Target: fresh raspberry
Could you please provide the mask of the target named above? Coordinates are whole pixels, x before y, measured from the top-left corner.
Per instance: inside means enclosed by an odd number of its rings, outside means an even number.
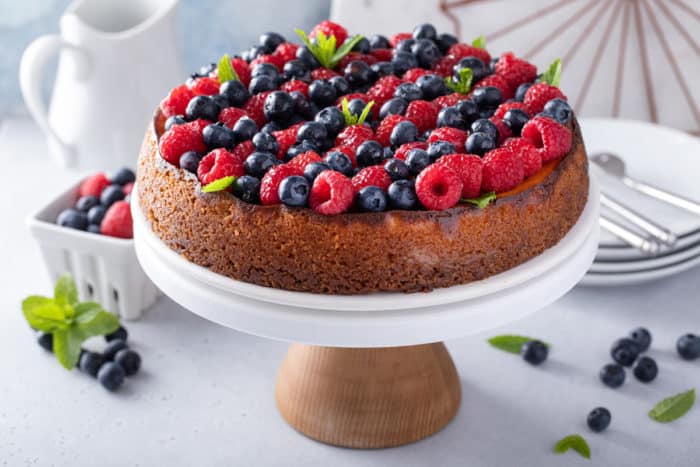
[[[294,144],[296,140],[297,128],[291,128],[283,130],[271,132],[276,139],[278,143],[279,149],[276,157],[280,160],[284,160],[286,154],[288,149]]]
[[[478,58],[488,67],[491,60],[491,57],[487,50],[475,47],[471,45],[462,43],[458,43],[451,46],[448,50],[446,55],[450,55],[457,58],[457,62],[465,57],[472,56]]]
[[[571,148],[572,144],[572,135],[568,128],[563,126],[557,122],[546,117],[535,117],[527,122],[523,127],[521,134],[522,138],[528,140],[538,151],[541,157],[543,163],[549,162],[557,159],[567,154]]]
[[[472,88],[472,93],[474,89],[489,86],[496,87],[501,91],[502,95],[504,101],[513,97],[514,92],[507,80],[499,75],[493,74],[477,82]]]
[[[184,125],[176,125],[172,127],[161,136],[159,143],[159,150],[162,157],[167,161],[176,166],[179,166],[179,160],[181,155],[185,152],[189,151],[204,152],[206,149],[201,133],[188,123]]]
[[[336,46],[338,47],[344,43],[348,36],[347,30],[342,26],[336,23],[326,20],[316,25],[311,31],[308,38],[314,39],[319,32],[323,32],[325,36],[329,37],[334,35],[336,39]]]
[[[287,165],[295,166],[303,171],[309,163],[316,162],[321,162],[322,160],[320,155],[314,151],[308,151],[294,157],[294,158],[287,163]]]
[[[452,170],[459,178],[462,183],[462,189],[461,198],[474,198],[479,196],[482,182],[482,161],[480,157],[472,154],[451,154],[440,157],[434,164],[445,166]]]
[[[357,52],[351,52],[342,58],[335,69],[342,72],[349,63],[353,61],[361,61],[369,65],[375,64],[379,61],[376,57],[370,54],[364,54]]]
[[[251,118],[255,121],[259,128],[265,125],[266,121],[267,121],[263,109],[265,100],[272,91],[266,91],[254,95],[246,102],[243,108]]]
[[[432,101],[438,108],[440,110],[446,107],[450,107],[456,104],[460,101],[470,98],[466,95],[458,93],[451,93],[437,98]]]
[[[390,146],[390,136],[393,129],[399,122],[405,121],[409,120],[405,117],[400,115],[394,114],[390,114],[383,119],[379,124],[376,129],[375,134],[375,139],[383,146]]]
[[[325,155],[332,152],[337,151],[341,152],[347,156],[351,160],[353,167],[357,167],[357,164],[355,154],[356,147],[360,145],[359,144],[356,146],[345,146],[341,145],[333,147],[326,151]]]
[[[413,149],[420,149],[427,150],[428,146],[428,143],[420,141],[406,143],[397,148],[393,156],[398,159],[405,160],[409,152]]]
[[[523,138],[508,138],[502,147],[510,148],[519,155],[523,163],[525,179],[533,175],[542,168],[542,160],[540,155],[536,148],[527,140]]]
[[[278,192],[279,190],[279,186],[284,179],[290,176],[295,175],[303,176],[303,170],[293,165],[284,164],[282,165],[274,166],[262,177],[260,185],[260,200],[262,205],[271,205],[280,203]]]
[[[315,212],[325,215],[332,215],[339,214],[346,211],[351,207],[354,197],[353,185],[349,179],[339,172],[330,170],[327,170],[318,175],[314,181],[309,196],[309,205]]]
[[[238,76],[240,80],[247,88],[249,84],[251,79],[251,69],[246,61],[239,57],[235,57],[231,59],[231,63]]]
[[[205,127],[211,124],[212,122],[208,120],[202,119],[198,119],[191,122],[189,122],[180,126],[184,126],[189,128],[201,135]]]
[[[130,206],[129,202],[121,200],[114,203],[108,208],[100,225],[100,233],[104,235],[127,239],[133,238],[133,223]]]
[[[495,72],[506,79],[509,84],[511,89],[515,89],[522,83],[532,82],[537,77],[537,68],[530,63],[522,59],[518,58],[511,52],[507,52],[500,57],[495,66]]]
[[[336,105],[340,108],[342,104],[343,99],[347,99],[348,102],[354,99],[359,99],[367,103],[371,100],[369,96],[365,93],[355,92],[341,96],[336,99]]]
[[[535,115],[543,110],[546,103],[550,100],[556,98],[560,98],[567,101],[567,98],[558,87],[552,86],[546,83],[536,83],[529,88],[526,93],[523,102],[527,105],[530,115]]]
[[[122,191],[125,196],[126,196],[130,195],[133,190],[134,184],[134,182],[130,182],[124,185],[123,184]]]
[[[256,151],[252,141],[248,140],[240,143],[235,146],[231,152],[236,157],[243,161],[251,154]]]
[[[238,177],[245,174],[243,160],[225,149],[219,148],[210,152],[202,159],[198,168],[198,177],[203,186],[222,178],[230,176]]]
[[[433,164],[422,170],[416,179],[415,186],[417,196],[421,203],[429,210],[443,210],[448,209],[456,205],[460,199],[463,187],[459,177],[455,172],[445,165],[441,165]]]
[[[397,77],[393,75],[389,75],[381,78],[366,92],[369,99],[375,101],[374,110],[377,116],[379,111],[379,110],[384,103],[393,97],[395,91],[399,84],[401,84],[401,80]]]
[[[311,71],[311,80],[326,80],[336,76],[341,76],[333,70],[321,67]]]
[[[184,115],[189,101],[194,97],[194,93],[185,85],[183,84],[172,89],[166,98],[163,99],[160,104],[160,108],[165,118],[176,115]]]
[[[395,34],[389,38],[389,42],[394,49],[401,41],[408,39],[410,39],[413,37],[412,33],[408,32],[401,32],[403,33],[399,33]]]
[[[296,79],[291,80],[284,83],[280,86],[280,90],[290,93],[296,91],[301,92],[304,96],[308,97],[308,92],[309,84],[303,81]]]
[[[379,61],[385,61],[390,62],[393,57],[393,53],[391,49],[385,48],[380,48],[378,49],[372,49],[369,54],[373,55]]]
[[[500,145],[508,138],[513,134],[509,126],[504,123],[501,119],[493,117],[489,119],[498,129],[499,136],[497,144]]]
[[[517,153],[510,148],[497,148],[487,153],[483,159],[482,182],[482,190],[487,192],[494,191],[498,193],[507,191],[512,189],[519,185],[524,179],[524,169],[522,160]]]
[[[435,128],[438,112],[437,106],[436,106],[431,102],[423,100],[413,100],[408,106],[405,113],[405,117],[416,125],[420,133],[422,133],[429,129]]]
[[[374,132],[368,126],[360,125],[352,125],[344,128],[336,137],[335,144],[339,146],[346,146],[353,149],[353,153],[359,145],[363,142],[374,138]]]
[[[217,119],[225,124],[224,125],[232,129],[238,120],[243,117],[248,115],[245,110],[235,107],[228,107],[221,110]]]
[[[257,64],[264,63],[269,63],[273,65],[277,68],[279,72],[282,72],[284,64],[283,58],[281,56],[270,54],[265,54],[258,57],[251,61],[250,66],[251,71]]]
[[[461,59],[453,55],[446,55],[441,58],[433,65],[432,70],[435,73],[443,77],[451,77],[453,74],[453,68],[459,61]]]
[[[104,189],[112,183],[103,172],[99,172],[85,179],[81,184],[78,191],[80,197],[85,196],[95,196],[99,198],[100,195]]]
[[[439,141],[445,141],[453,144],[458,152],[464,151],[465,146],[465,142],[467,138],[467,132],[456,128],[448,127],[440,127],[433,130],[428,138],[428,142],[431,143]]]
[[[401,79],[405,82],[413,82],[415,83],[417,79],[424,75],[431,74],[432,71],[421,68],[413,68],[406,71],[403,75]]]
[[[382,165],[376,165],[363,168],[353,177],[351,181],[353,187],[356,192],[367,186],[376,186],[386,191],[392,182],[392,180]]]
[[[274,52],[274,54],[281,57],[284,63],[288,62],[295,59],[297,50],[299,47],[298,45],[290,42],[284,42],[277,46]]]
[[[506,112],[513,109],[518,109],[523,111],[529,114],[528,106],[522,102],[511,101],[509,102],[505,102],[499,105],[495,112],[494,111],[493,117],[501,119],[505,116]]]
[[[219,93],[219,86],[220,84],[217,78],[207,77],[201,77],[190,81],[188,85],[191,91],[196,95],[214,95]]]

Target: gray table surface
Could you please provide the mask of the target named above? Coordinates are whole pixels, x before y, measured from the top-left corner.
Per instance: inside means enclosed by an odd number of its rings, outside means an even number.
[[[309,440],[286,425],[276,410],[273,397],[275,373],[288,345],[239,333],[203,320],[164,298],[140,321],[128,324],[132,344],[145,359],[141,374],[129,380],[118,394],[108,394],[94,380],[76,371],[69,373],[37,346],[20,312],[19,303],[26,294],[51,292],[40,256],[24,225],[26,215],[76,179],[78,175],[52,167],[34,127],[13,120],[0,125],[0,179],[2,216],[0,242],[0,465],[26,465],[185,466],[226,465],[384,466],[388,465],[523,466],[599,465],[620,466],[696,466],[700,455],[700,405],[685,417],[667,426],[650,421],[646,413],[658,400],[693,387],[700,389],[700,362],[682,362],[673,350],[676,337],[688,331],[700,332],[700,268],[654,283],[610,289],[576,289],[550,307],[504,328],[447,343],[463,381],[463,403],[455,419],[445,429],[428,439],[400,448],[366,451],[335,448]],[[660,377],[650,385],[641,384],[628,374],[628,382],[619,390],[606,389],[597,378],[598,369],[609,360],[609,343],[639,324],[649,327],[655,337],[650,353],[660,365]],[[542,367],[531,367],[517,357],[489,348],[484,339],[499,333],[524,333],[552,343],[550,358]],[[556,439],[571,433],[582,433],[590,443],[593,458],[588,462],[574,454],[555,455],[550,451]],[[608,407],[614,416],[610,429],[602,434],[591,433],[584,422],[588,411],[599,404]]]

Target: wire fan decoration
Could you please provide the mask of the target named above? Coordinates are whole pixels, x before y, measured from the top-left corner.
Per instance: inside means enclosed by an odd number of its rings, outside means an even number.
[[[698,106],[700,94],[700,6],[697,0],[553,0],[518,2],[510,0],[439,0],[439,8],[452,25],[454,34],[464,41],[480,34],[485,36],[490,50],[515,50],[517,55],[537,63],[540,69],[556,57],[561,57],[564,65],[564,89],[577,112],[586,115],[621,117],[645,120],[677,127],[700,136],[700,112]]]

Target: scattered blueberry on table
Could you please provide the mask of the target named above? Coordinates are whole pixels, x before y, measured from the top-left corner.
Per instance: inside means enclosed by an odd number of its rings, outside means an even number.
[[[595,432],[602,432],[610,425],[611,421],[611,415],[610,411],[606,408],[602,407],[597,407],[590,412],[587,418],[587,423],[590,429]]]

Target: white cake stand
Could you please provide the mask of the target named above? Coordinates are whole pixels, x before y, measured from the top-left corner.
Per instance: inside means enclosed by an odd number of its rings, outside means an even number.
[[[132,200],[136,254],[145,272],[164,293],[189,310],[219,324],[259,336],[293,342],[278,374],[276,397],[279,410],[290,425],[311,438],[334,445],[365,448],[386,447],[409,443],[427,437],[445,426],[457,412],[461,397],[459,378],[442,340],[478,333],[519,319],[557,300],[581,279],[592,263],[598,246],[599,185],[592,178],[589,199],[579,220],[562,241],[539,256],[509,271],[475,283],[426,293],[349,296],[322,295],[283,291],[234,281],[189,262],[170,249],[152,232],[139,207],[135,189]]]

